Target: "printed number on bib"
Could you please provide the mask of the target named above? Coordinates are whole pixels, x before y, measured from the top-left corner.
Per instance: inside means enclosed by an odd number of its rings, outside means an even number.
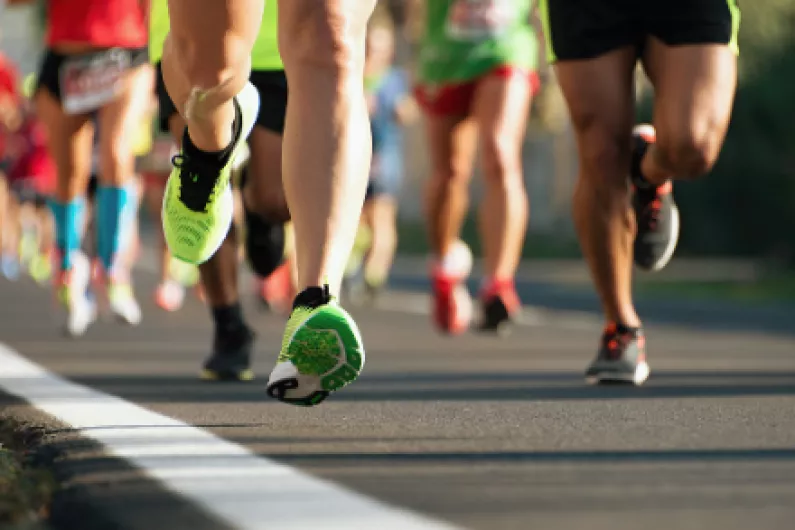
[[[472,41],[482,40],[497,37],[509,28],[513,20],[515,0],[452,0],[453,2],[449,10],[446,28],[448,36],[454,39]]]
[[[130,68],[130,56],[125,50],[113,49],[106,52],[67,59],[60,69],[60,85],[64,110],[69,114],[83,114],[91,112],[114,100],[120,92],[124,73]]]

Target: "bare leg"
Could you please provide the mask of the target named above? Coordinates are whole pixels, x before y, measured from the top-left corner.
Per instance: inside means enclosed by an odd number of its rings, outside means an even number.
[[[431,249],[437,259],[445,257],[450,247],[459,237],[468,210],[469,200],[468,186],[471,178],[476,148],[477,129],[474,120],[469,120],[462,116],[439,116],[429,115],[426,120],[426,128],[430,149],[432,169],[431,177],[426,186],[426,215]]]
[[[655,101],[654,124],[657,134],[657,141],[648,150],[642,161],[642,174],[651,184],[659,185],[672,178],[690,179],[702,176],[710,170],[717,159],[729,124],[737,79],[737,57],[727,45],[667,46],[654,39],[650,40],[644,63],[655,87]]]
[[[345,264],[352,247],[364,198],[371,155],[371,143],[368,111],[364,95],[363,74],[366,24],[376,2],[372,0],[282,0],[279,5],[280,45],[290,88],[284,139],[284,185],[295,232],[298,290],[328,283],[333,293],[338,293]],[[311,146],[313,156],[307,156],[307,146]]]
[[[580,174],[574,196],[573,211],[582,250],[588,263],[607,319],[630,327],[639,327],[640,321],[633,305],[631,287],[633,244],[635,229],[634,217],[630,204],[628,177],[630,166],[630,138],[634,115],[633,76],[635,61],[634,49],[629,48],[614,51],[593,60],[560,62],[556,67],[559,82],[569,107],[577,137],[580,161]]]
[[[202,2],[201,9],[197,9],[194,0],[169,0],[171,30],[165,43],[162,61],[163,75],[171,98],[181,115],[187,120],[188,134],[197,148],[209,152],[222,151],[232,142],[231,124],[234,120],[234,108],[231,100],[241,90],[248,80],[250,69],[250,52],[259,30],[264,4],[263,0],[239,0],[233,1],[214,0]]]
[[[481,132],[482,154],[486,187],[485,196],[480,206],[481,241],[484,249],[486,274],[492,279],[513,279],[521,256],[528,216],[528,204],[523,175],[521,154],[531,95],[531,86],[526,76],[518,74],[506,78],[495,76],[486,77],[478,85],[473,110]]]

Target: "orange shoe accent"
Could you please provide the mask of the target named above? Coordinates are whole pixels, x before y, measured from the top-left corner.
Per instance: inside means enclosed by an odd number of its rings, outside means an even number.
[[[509,314],[517,314],[521,309],[521,301],[516,291],[514,279],[488,279],[485,283],[480,293],[480,300],[484,303],[498,297],[505,306]]]
[[[436,268],[432,275],[433,309],[432,317],[435,324],[441,331],[453,335],[461,334],[468,330],[472,319],[472,302],[462,278],[445,274],[440,268]]]

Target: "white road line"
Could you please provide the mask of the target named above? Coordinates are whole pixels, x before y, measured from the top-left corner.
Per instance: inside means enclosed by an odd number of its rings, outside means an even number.
[[[83,435],[104,445],[109,453],[124,459],[159,481],[168,489],[187,499],[221,520],[238,529],[257,529],[304,530],[314,528],[329,530],[442,530],[456,527],[395,508],[266,458],[258,456],[242,446],[222,439],[204,430],[153,412],[119,398],[66,380],[29,361],[12,349],[0,343],[0,389],[24,400],[40,410],[81,431]]]

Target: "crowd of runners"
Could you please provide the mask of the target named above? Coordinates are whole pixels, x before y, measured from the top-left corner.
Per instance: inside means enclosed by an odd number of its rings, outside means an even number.
[[[357,378],[364,365],[365,351],[358,328],[339,300],[371,302],[387,283],[397,243],[397,207],[406,161],[405,126],[423,122],[430,169],[422,198],[430,250],[432,324],[445,334],[459,334],[471,329],[494,334],[517,319],[522,305],[514,285],[529,219],[522,150],[532,98],[542,89],[538,72],[544,57],[552,66],[569,111],[578,149],[579,174],[573,200],[574,223],[604,311],[605,327],[585,376],[592,381],[642,384],[649,375],[642,322],[632,303],[632,266],[658,272],[671,260],[680,232],[671,183],[707,174],[718,156],[729,123],[737,78],[739,10],[736,0],[675,0],[654,3],[596,0],[406,0],[406,15],[422,28],[412,72],[394,66],[396,31],[388,16],[373,16],[377,0],[208,0],[197,10],[195,0],[47,0],[43,52],[37,73],[22,79],[12,63],[0,55],[0,273],[11,281],[24,274],[53,289],[63,309],[68,334],[80,337],[106,309],[127,325],[138,325],[142,317],[133,271],[144,246],[154,249],[159,282],[152,296],[164,311],[178,311],[190,291],[207,305],[216,333],[200,375],[205,379],[249,380],[255,336],[241,308],[240,268],[248,267],[256,278],[256,296],[288,318],[280,353],[267,385],[269,396],[295,405],[314,405]],[[474,304],[466,285],[474,257],[460,234],[472,201],[477,203],[484,276]],[[640,62],[654,88],[654,124],[635,124],[634,73]],[[143,204],[156,228],[150,245],[139,226]],[[469,197],[476,159],[484,182],[480,198]]]

